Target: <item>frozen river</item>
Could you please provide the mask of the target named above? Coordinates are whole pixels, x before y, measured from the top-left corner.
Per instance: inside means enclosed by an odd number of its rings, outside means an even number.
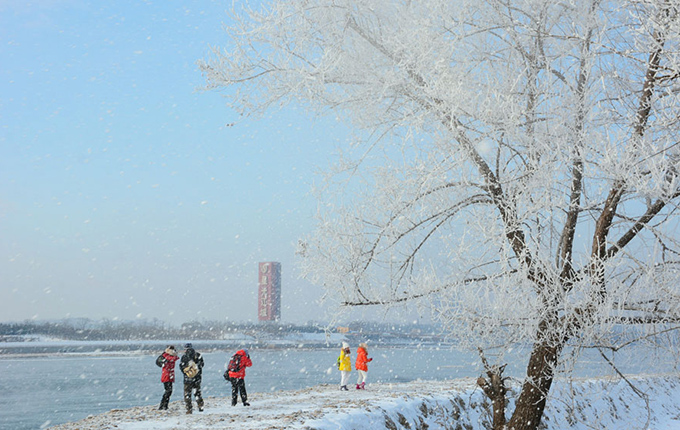
[[[160,369],[154,364],[157,354],[143,354],[126,353],[118,355],[81,354],[33,357],[17,357],[5,356],[0,359],[0,426],[2,430],[36,429],[76,420],[113,409],[159,403],[163,390],[160,380]],[[246,384],[250,397],[256,397],[257,392],[298,389],[324,383],[336,383],[339,379],[339,373],[334,366],[339,351],[332,349],[250,349],[253,366],[247,370]],[[475,356],[467,357],[450,349],[376,348],[368,352],[374,359],[369,368],[369,382],[382,381],[408,381],[419,378],[424,379],[452,378],[477,374]],[[231,386],[222,377],[228,357],[236,351],[204,352],[203,394],[206,398],[230,396]],[[182,398],[181,378],[175,384],[171,402]]]
[[[160,380],[160,370],[154,363],[157,353],[128,353],[44,355],[40,356],[6,355],[0,357],[0,430],[34,430],[80,419],[114,409],[159,403],[163,390]],[[339,373],[334,366],[339,350],[322,348],[310,349],[253,349],[249,351],[254,364],[247,372],[246,383],[250,398],[256,398],[256,393],[298,389],[321,384],[338,384]],[[458,351],[449,347],[414,347],[371,347],[368,354],[375,359],[369,365],[368,382],[404,382],[414,380],[449,379],[481,375],[478,355]],[[236,351],[204,352],[205,364],[203,382],[203,397],[230,397],[230,386],[222,377],[228,357]],[[583,367],[576,372],[582,376],[602,375],[608,371],[586,360]],[[507,375],[521,375],[524,366],[521,362],[505,370]],[[176,382],[171,402],[182,398],[182,381]],[[623,369],[630,372],[643,371],[643,367]],[[351,382],[357,377],[354,371]],[[200,353],[200,343],[195,343]]]

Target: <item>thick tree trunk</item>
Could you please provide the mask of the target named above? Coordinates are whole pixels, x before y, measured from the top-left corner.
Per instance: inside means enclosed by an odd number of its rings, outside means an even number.
[[[544,342],[535,345],[531,354],[527,370],[527,377],[523,385],[513,414],[507,425],[507,430],[537,430],[545,408],[546,402],[554,377],[554,370],[561,350],[561,346],[550,345]]]

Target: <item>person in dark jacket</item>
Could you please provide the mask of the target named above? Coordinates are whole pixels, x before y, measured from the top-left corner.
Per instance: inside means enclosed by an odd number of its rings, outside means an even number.
[[[239,392],[244,406],[251,406],[247,401],[247,394],[244,379],[245,377],[246,367],[251,367],[252,363],[247,348],[236,352],[235,356],[238,356],[240,364],[238,371],[232,371],[228,369],[228,373],[229,379],[232,385],[232,406],[236,406]]]
[[[165,350],[157,359],[156,363],[162,367],[162,372],[161,381],[164,385],[164,393],[158,410],[168,410],[169,402],[173,388],[173,383],[175,379],[175,362],[179,359],[174,346],[170,345]]]
[[[204,361],[201,354],[195,351],[191,343],[185,344],[185,353],[181,358],[179,366],[184,376],[184,399],[186,407],[186,414],[192,414],[192,394],[195,390],[195,395],[197,406],[199,411],[203,411],[203,407],[204,403],[202,397],[201,392],[202,370],[204,365]]]

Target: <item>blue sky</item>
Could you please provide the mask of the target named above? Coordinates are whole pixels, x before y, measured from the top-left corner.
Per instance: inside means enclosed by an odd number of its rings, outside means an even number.
[[[238,118],[218,92],[197,91],[204,82],[195,62],[209,54],[209,46],[226,44],[223,28],[231,2],[207,1],[123,1],[109,2],[54,0],[24,2],[0,0],[0,290],[5,298],[0,303],[0,321],[73,317],[135,319],[156,318],[176,324],[193,319],[256,320],[257,261],[281,261],[283,272],[283,320],[291,323],[324,318],[324,311],[314,304],[322,292],[299,279],[295,268],[294,243],[312,230],[316,203],[308,193],[318,171],[328,165],[336,144],[346,139],[342,126],[329,119],[313,121],[293,109],[273,113],[260,120]]]

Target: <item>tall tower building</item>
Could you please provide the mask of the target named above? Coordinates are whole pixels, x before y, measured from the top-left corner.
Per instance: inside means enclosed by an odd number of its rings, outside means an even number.
[[[258,321],[279,321],[281,316],[281,264],[278,262],[260,262],[258,270]]]

